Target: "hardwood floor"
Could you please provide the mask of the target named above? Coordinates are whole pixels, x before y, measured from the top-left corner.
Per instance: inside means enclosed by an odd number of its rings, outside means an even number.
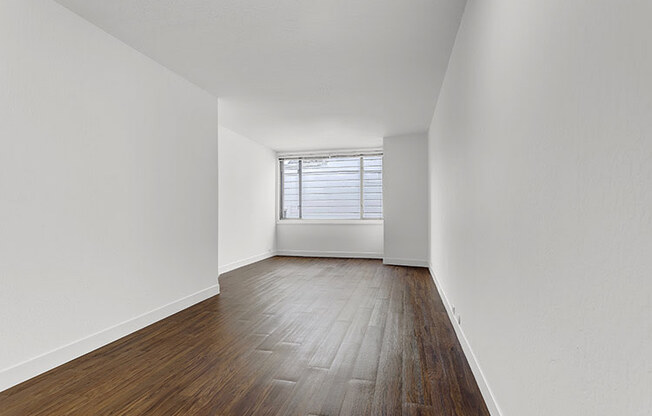
[[[223,275],[220,279],[222,294],[214,297],[0,394],[0,414],[5,415],[333,415],[489,415],[473,376],[428,271],[420,268],[385,266],[378,260],[297,258],[275,257]]]

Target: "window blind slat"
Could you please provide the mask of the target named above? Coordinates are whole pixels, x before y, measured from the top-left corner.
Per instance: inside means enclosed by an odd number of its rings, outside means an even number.
[[[283,159],[279,161],[281,172],[281,219],[369,219],[382,218],[382,155],[364,155],[323,158],[307,158]]]

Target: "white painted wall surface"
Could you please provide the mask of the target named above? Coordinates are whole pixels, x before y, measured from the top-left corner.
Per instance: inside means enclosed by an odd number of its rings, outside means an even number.
[[[283,220],[277,223],[277,255],[335,257],[382,258],[383,254],[383,222],[378,220],[324,221],[315,221],[305,220],[301,221]]]
[[[228,271],[271,256],[275,250],[276,204],[276,179],[277,159],[274,151],[228,129],[220,126],[219,131],[219,258],[220,273]]]
[[[435,94],[441,84],[466,0],[350,1],[244,0],[57,0],[90,21],[217,96],[227,98],[220,101],[220,123],[275,150],[304,150],[377,147],[381,144],[382,136],[427,129],[435,104]]]
[[[0,8],[0,390],[64,362],[216,293],[218,268],[217,255],[217,100],[50,0],[2,0]]]
[[[428,266],[428,180],[427,135],[423,133],[388,137],[384,137],[383,184],[384,233],[384,262],[388,264],[415,266]]]
[[[430,130],[432,267],[448,298],[461,314],[461,325],[504,416],[609,416],[614,415],[643,416],[652,414],[652,101],[652,3],[648,1],[576,1],[554,0],[531,2],[469,0]]]

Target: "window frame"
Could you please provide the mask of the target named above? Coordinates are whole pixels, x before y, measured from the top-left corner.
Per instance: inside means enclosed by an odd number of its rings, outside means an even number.
[[[381,157],[381,178],[384,171],[383,156],[383,151],[373,151],[371,152],[349,154],[315,154],[278,156],[277,159],[278,166],[277,170],[278,176],[278,206],[277,222],[281,222],[289,224],[308,223],[332,224],[345,223],[370,224],[382,223],[384,219],[383,199],[381,196],[381,214],[380,218],[365,218],[364,203],[364,157]],[[303,160],[348,158],[353,158],[356,157],[360,159],[360,173],[359,177],[360,191],[359,199],[360,207],[360,216],[357,218],[332,218],[310,219],[303,218],[303,174],[302,170]],[[284,172],[284,167],[283,160],[298,160],[298,166],[297,170],[298,178],[299,204],[298,202],[299,218],[283,218]],[[384,187],[381,179],[381,190],[383,196],[384,194]]]

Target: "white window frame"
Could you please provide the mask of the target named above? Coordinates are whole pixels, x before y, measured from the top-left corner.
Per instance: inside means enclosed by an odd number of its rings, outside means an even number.
[[[281,224],[362,224],[367,225],[382,224],[384,220],[384,209],[383,209],[381,218],[364,218],[364,188],[363,184],[364,172],[363,156],[378,156],[383,157],[383,152],[380,150],[372,150],[352,153],[341,152],[325,154],[321,153],[299,154],[279,154],[277,157],[277,211],[277,223]],[[360,178],[360,218],[344,219],[307,219],[301,218],[302,193],[301,184],[302,178],[301,171],[302,159],[336,158],[340,157],[358,157],[361,159]],[[299,167],[299,218],[283,218],[283,165],[282,161],[290,159],[300,160]],[[383,196],[384,194],[384,184],[383,187]]]

